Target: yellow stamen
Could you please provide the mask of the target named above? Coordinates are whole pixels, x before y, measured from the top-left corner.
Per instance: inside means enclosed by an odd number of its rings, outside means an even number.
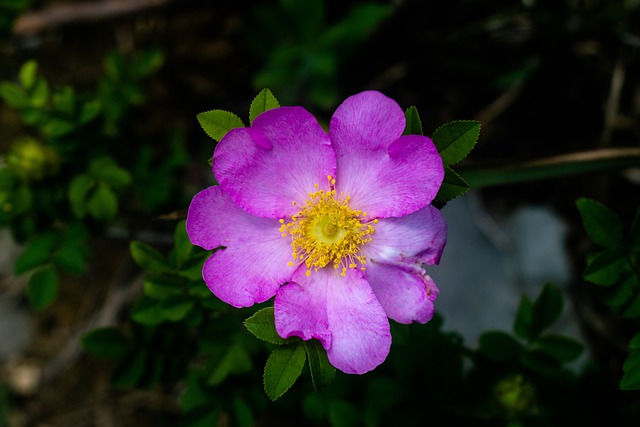
[[[283,237],[290,235],[292,239],[292,250],[293,262],[288,262],[289,266],[305,263],[307,270],[305,275],[310,276],[311,270],[315,271],[332,263],[334,269],[341,268],[341,276],[346,276],[347,268],[354,269],[359,265],[364,272],[366,260],[361,253],[361,246],[371,241],[374,230],[373,224],[377,224],[378,220],[365,220],[366,212],[349,208],[350,197],[342,194],[338,197],[335,188],[335,178],[328,174],[327,178],[331,189],[327,191],[318,189],[319,185],[314,185],[316,191],[308,194],[308,198],[297,213],[291,217],[291,221],[287,223],[281,218],[279,230]]]

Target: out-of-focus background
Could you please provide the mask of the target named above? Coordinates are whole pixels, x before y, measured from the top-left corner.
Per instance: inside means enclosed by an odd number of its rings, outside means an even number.
[[[270,88],[282,105],[302,105],[327,124],[334,109],[348,96],[367,89],[379,90],[405,107],[417,106],[426,136],[445,122],[458,119],[478,119],[483,127],[477,147],[457,170],[471,183],[473,191],[442,208],[449,225],[449,241],[440,266],[429,270],[441,289],[435,308],[443,320],[442,331],[459,334],[467,346],[477,347],[480,334],[491,329],[510,331],[523,292],[534,299],[546,281],[557,284],[565,296],[563,316],[554,329],[583,343],[587,351],[572,367],[578,372],[588,358],[611,380],[598,392],[627,403],[615,393],[632,326],[603,303],[598,289],[582,279],[586,256],[593,248],[584,231],[575,202],[579,197],[595,198],[614,210],[628,227],[640,201],[640,168],[640,0],[359,1],[287,0],[274,1],[134,0],[0,0],[0,167],[0,257],[0,426],[86,426],[177,425],[180,414],[202,407],[202,402],[185,402],[182,372],[143,386],[120,371],[121,388],[112,386],[114,364],[86,354],[78,345],[79,336],[97,327],[127,324],[131,306],[143,293],[142,272],[129,253],[130,240],[138,240],[166,253],[193,194],[214,182],[208,163],[215,143],[201,130],[195,115],[214,108],[231,111],[248,123],[248,106],[261,88]],[[183,425],[301,425],[285,413],[304,413],[309,425],[349,425],[358,406],[347,398],[332,406],[307,397],[303,408],[291,400],[272,410],[257,397],[236,396],[214,415],[195,415]],[[132,336],[163,340],[166,359],[193,344],[179,329],[166,333],[134,332]],[[258,386],[250,392],[260,396],[261,358],[256,359],[252,378],[224,376],[207,386],[252,381]],[[195,311],[175,303],[164,314],[177,320]],[[433,423],[446,421],[445,409]],[[174,362],[165,360],[158,373]],[[506,426],[514,417],[499,418]]]

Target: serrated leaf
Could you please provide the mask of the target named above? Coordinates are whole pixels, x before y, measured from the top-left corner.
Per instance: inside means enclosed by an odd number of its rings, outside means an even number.
[[[570,338],[558,335],[545,335],[537,340],[536,344],[538,349],[560,362],[571,362],[577,359],[583,353],[583,346],[578,342]]]
[[[514,323],[513,329],[516,335],[524,339],[529,339],[532,337],[531,330],[532,332],[533,312],[533,304],[529,298],[525,295],[523,295],[520,301],[519,306]]]
[[[405,129],[402,135],[423,135],[423,130],[421,122],[417,108],[415,106],[411,106],[405,110],[405,116],[406,122]]]
[[[33,86],[36,80],[36,77],[38,65],[35,60],[29,60],[23,64],[19,71],[19,80],[23,87],[28,90]]]
[[[622,240],[622,224],[618,216],[607,207],[598,201],[586,198],[579,198],[576,203],[580,213],[585,230],[593,242],[605,248],[613,248],[621,244]]]
[[[244,322],[245,327],[255,336],[260,339],[267,342],[278,345],[283,345],[288,341],[281,337],[280,337],[275,328],[274,313],[274,307],[267,307],[258,311],[252,316],[246,319]]]
[[[335,379],[336,368],[329,363],[327,356],[326,351],[320,342],[315,339],[304,341],[305,352],[306,351],[313,384],[316,391],[321,389],[330,384]]]
[[[445,175],[441,186],[434,200],[440,203],[445,203],[458,197],[464,194],[469,190],[469,186],[463,178],[454,171],[448,167],[444,167]]]
[[[479,351],[486,357],[494,362],[503,363],[515,358],[521,350],[521,346],[513,337],[506,333],[499,331],[489,331],[481,334],[479,341]]]
[[[130,252],[135,262],[146,272],[155,274],[168,272],[172,270],[164,256],[154,248],[149,245],[135,240],[130,243]]]
[[[306,359],[306,353],[303,343],[298,343],[277,348],[272,352],[265,366],[263,379],[265,392],[272,401],[276,400],[284,394],[295,382],[300,375],[304,366]]]
[[[263,112],[280,107],[280,105],[278,101],[269,89],[267,88],[261,90],[251,103],[249,116],[250,118],[250,124],[252,124],[254,119]]]
[[[446,166],[457,163],[464,159],[474,147],[478,139],[480,131],[480,123],[476,121],[453,121],[444,124],[435,130],[433,136],[433,140]]]
[[[122,357],[130,351],[133,347],[132,342],[118,329],[114,327],[101,327],[88,332],[83,335],[80,340],[80,344],[85,351],[99,357],[116,359]]]
[[[198,121],[205,132],[212,138],[217,141],[219,141],[225,136],[227,132],[235,128],[239,128],[244,127],[244,124],[240,118],[234,114],[230,112],[222,110],[213,110],[200,113],[197,116]]]
[[[31,277],[27,285],[27,296],[31,306],[37,311],[45,309],[55,301],[58,293],[58,275],[53,266],[49,265],[36,270]]]
[[[622,275],[626,264],[626,259],[625,254],[618,251],[604,250],[588,260],[587,266],[583,274],[584,279],[592,283],[602,286],[610,286],[617,282]]]
[[[557,286],[547,283],[544,286],[541,292],[533,304],[532,321],[531,338],[537,337],[540,333],[558,320],[562,312],[563,306],[563,299],[561,291]]]

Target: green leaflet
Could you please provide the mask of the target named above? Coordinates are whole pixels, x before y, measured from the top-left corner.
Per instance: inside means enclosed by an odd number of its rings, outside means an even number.
[[[478,139],[480,131],[480,123],[476,121],[454,121],[446,123],[436,129],[433,135],[433,140],[443,160],[445,166],[458,163],[468,155],[475,145]]]
[[[255,118],[262,113],[268,110],[280,107],[280,105],[278,101],[269,89],[266,88],[261,90],[251,103],[249,115],[250,120],[250,124],[252,124]]]
[[[276,332],[274,320],[274,307],[267,307],[258,311],[252,316],[246,319],[244,323],[245,327],[254,335],[261,340],[274,344],[281,345],[288,342],[284,339]]]
[[[212,111],[203,112],[197,115],[198,121],[205,132],[212,138],[217,141],[220,141],[231,129],[244,127],[244,124],[240,118],[234,114],[230,112],[222,110],[210,110]]]
[[[269,398],[274,401],[283,395],[295,382],[300,375],[304,366],[306,359],[305,346],[301,343],[297,343],[277,348],[272,352],[265,366],[263,379],[265,391]]]

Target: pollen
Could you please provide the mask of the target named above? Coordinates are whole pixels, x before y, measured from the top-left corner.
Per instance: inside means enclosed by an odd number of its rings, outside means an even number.
[[[362,245],[372,241],[372,236],[377,219],[371,220],[366,220],[366,212],[351,209],[349,205],[350,197],[343,194],[337,194],[335,188],[336,179],[328,174],[329,191],[320,190],[318,184],[314,185],[315,191],[308,193],[308,198],[303,205],[293,204],[299,207],[299,211],[291,217],[289,223],[281,218],[279,231],[284,238],[290,236],[292,243],[292,254],[293,260],[287,264],[291,266],[305,263],[307,276],[321,268],[329,266],[335,269],[340,269],[341,275],[346,276],[347,269],[355,269],[359,267],[364,272],[366,261],[361,252]]]

